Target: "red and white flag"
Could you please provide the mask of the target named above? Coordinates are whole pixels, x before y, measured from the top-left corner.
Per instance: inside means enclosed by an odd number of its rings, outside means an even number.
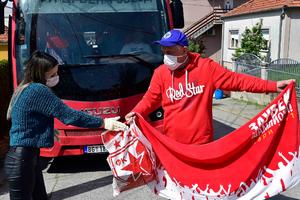
[[[110,154],[108,160],[114,176],[113,186],[115,195],[122,191],[142,185],[147,184],[155,194],[171,199],[239,199],[265,199],[275,195],[297,184],[300,179],[299,141],[299,122],[296,96],[294,84],[290,84],[283,92],[262,111],[246,124],[222,138],[210,143],[201,145],[188,145],[176,142],[159,132],[141,117],[137,116],[135,123],[131,124],[130,130],[117,134],[109,132],[103,135],[103,141]]]

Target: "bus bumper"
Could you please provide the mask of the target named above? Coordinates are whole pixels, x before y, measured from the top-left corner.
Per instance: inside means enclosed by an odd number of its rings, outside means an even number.
[[[82,134],[78,136],[71,136],[65,133],[68,131],[60,130],[59,141],[55,141],[53,147],[49,148],[41,148],[40,151],[40,156],[45,157],[51,157],[70,156],[81,155],[85,154],[84,151],[84,147],[86,146],[97,145],[101,145],[103,144],[102,140],[101,135],[98,131],[98,135],[94,135]],[[163,120],[159,120],[159,121],[152,122],[151,125],[157,129],[162,132],[163,126]]]
[[[96,136],[94,135],[92,136],[59,136],[59,142],[55,141],[54,146],[50,148],[41,148],[40,153],[41,157],[55,157],[64,156],[83,155],[84,153],[84,146],[93,145],[97,145],[102,144],[101,134]]]

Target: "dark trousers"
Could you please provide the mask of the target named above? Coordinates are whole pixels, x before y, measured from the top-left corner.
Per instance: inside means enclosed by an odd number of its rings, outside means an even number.
[[[11,147],[6,156],[4,168],[7,179],[8,180],[10,197],[11,200],[48,200],[44,182],[42,171],[40,165],[39,152],[39,148],[25,147]]]

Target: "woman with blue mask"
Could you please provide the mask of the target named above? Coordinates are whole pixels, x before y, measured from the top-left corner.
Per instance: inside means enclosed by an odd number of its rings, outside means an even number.
[[[71,125],[88,128],[104,128],[113,131],[125,130],[128,126],[116,120],[119,118],[107,118],[103,119],[99,117],[94,117],[83,112],[72,109],[66,105],[52,92],[50,88],[58,84],[59,80],[58,71],[58,63],[56,59],[47,53],[36,51],[32,55],[27,62],[25,68],[24,79],[15,91],[11,100],[7,114],[7,118],[11,120],[12,124],[10,131],[10,148],[6,156],[4,169],[6,174],[9,185],[10,199],[15,200],[19,199],[26,200],[36,199],[41,200],[48,199],[39,160],[40,147],[52,147],[54,143],[54,118],[58,119],[67,125]]]

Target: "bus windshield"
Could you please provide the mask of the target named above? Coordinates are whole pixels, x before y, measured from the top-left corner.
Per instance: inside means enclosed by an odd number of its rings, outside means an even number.
[[[164,13],[165,8],[160,0],[145,0],[141,1],[131,0],[107,0],[79,1],[73,0],[65,1],[43,0],[19,1],[20,11],[25,21],[25,43],[16,45],[17,70],[18,82],[22,81],[23,73],[23,63],[35,49],[49,53],[57,59],[60,65],[59,69],[60,83],[52,89],[61,99],[87,101],[96,101],[109,100],[127,97],[145,92],[149,84],[153,71],[162,61],[162,54],[159,46],[152,44],[152,42],[159,39],[168,28],[167,17]]]

